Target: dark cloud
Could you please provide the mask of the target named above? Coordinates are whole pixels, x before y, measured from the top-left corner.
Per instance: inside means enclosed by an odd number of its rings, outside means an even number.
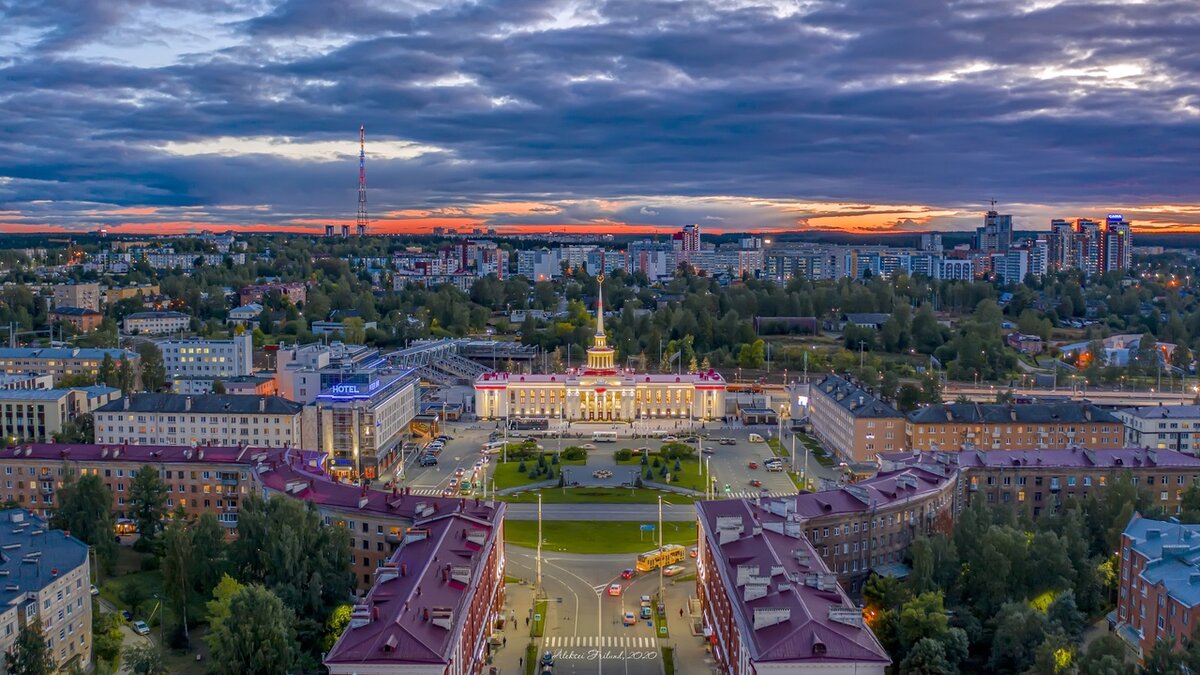
[[[0,211],[90,225],[104,208],[155,206],[238,223],[348,217],[354,209],[356,127],[365,123],[370,141],[404,140],[441,149],[415,158],[369,159],[371,203],[376,212],[464,207],[500,200],[556,204],[529,213],[493,217],[494,222],[588,223],[604,217],[661,225],[706,220],[725,227],[795,225],[809,216],[754,207],[751,200],[917,205],[953,210],[994,198],[1015,205],[1195,204],[1200,142],[1200,52],[1194,44],[1200,21],[1193,2],[1158,2],[1131,6],[1095,1],[1053,3],[920,0],[650,2],[565,0],[385,3],[290,0],[260,6],[209,0],[70,2],[0,1],[0,36],[21,49],[0,50]],[[344,141],[347,157],[337,161],[296,160],[277,154],[239,154],[234,140],[204,156],[167,151],[174,145],[264,137],[288,138],[300,143]],[[172,52],[172,36],[212,34],[212,48]],[[906,211],[890,218],[899,228],[920,226]],[[158,59],[137,60],[141,47]]]

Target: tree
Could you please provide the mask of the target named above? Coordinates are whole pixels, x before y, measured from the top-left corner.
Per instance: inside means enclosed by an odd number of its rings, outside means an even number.
[[[226,388],[223,382],[218,378],[213,380],[211,388],[211,393],[216,394],[226,394]]]
[[[956,671],[946,659],[944,647],[941,642],[931,638],[923,638],[917,642],[900,664],[900,673],[907,675],[950,675]]]
[[[181,617],[182,627],[185,642],[187,638],[187,608],[194,582],[191,577],[193,558],[197,553],[193,546],[192,534],[181,511],[165,529],[162,536],[161,563],[164,590],[177,615]]]
[[[1085,653],[1079,660],[1079,672],[1089,675],[1133,675],[1136,669],[1134,665],[1124,663],[1127,646],[1113,633],[1103,633],[1089,644]]]
[[[910,649],[922,638],[942,639],[950,629],[943,602],[943,595],[939,592],[928,592],[915,597],[903,605],[898,616],[898,634],[900,643]]]
[[[1012,602],[1004,605],[994,620],[996,628],[993,638],[989,666],[992,672],[1022,672],[1034,662],[1036,650],[1044,638],[1046,621],[1040,613],[1023,603]]]
[[[911,597],[909,590],[898,578],[888,576],[872,575],[865,584],[863,590],[864,601],[869,605],[879,609],[897,609]]]
[[[925,537],[919,537],[911,543],[910,552],[912,563],[912,572],[909,583],[913,593],[919,595],[934,589],[933,577],[934,571],[933,552],[929,539]]]
[[[118,382],[116,386],[122,390],[123,394],[128,395],[133,391],[136,384],[136,373],[133,368],[131,363],[123,354],[118,365],[116,378]]]
[[[138,345],[137,350],[141,359],[141,373],[142,385],[145,390],[151,392],[161,391],[165,386],[167,373],[161,350],[153,342],[143,342]]]
[[[63,472],[63,484],[57,493],[58,507],[49,521],[51,528],[69,531],[75,537],[96,549],[98,559],[104,566],[105,570],[111,572],[115,562],[116,550],[111,492],[96,473],[76,478],[72,469],[65,468]]]
[[[289,670],[298,660],[294,614],[277,596],[261,585],[253,584],[237,590],[229,599],[228,615],[211,629],[208,639],[211,653],[213,671],[221,675],[272,675]]]
[[[36,616],[27,618],[25,623],[20,629],[11,656],[6,664],[10,675],[49,675],[56,671],[51,654],[42,631],[41,620]]]
[[[342,331],[345,342],[349,344],[363,344],[365,341],[365,325],[364,320],[358,317],[348,317],[342,321]]]
[[[1047,617],[1052,626],[1057,626],[1059,630],[1071,640],[1077,640],[1081,637],[1086,626],[1086,619],[1083,613],[1079,611],[1076,605],[1074,592],[1068,589],[1055,598],[1047,609]]]
[[[165,512],[168,488],[160,477],[159,470],[152,465],[147,464],[141,467],[134,475],[129,488],[129,496],[130,516],[137,524],[140,536],[152,542],[162,528]]]
[[[315,652],[319,648],[327,617],[353,593],[355,578],[351,568],[349,535],[342,527],[324,527],[323,519],[313,504],[298,501],[277,495],[268,500],[252,495],[243,500],[239,516],[238,537],[229,547],[230,565],[236,577],[246,583],[260,583],[273,592],[297,617],[295,628],[301,642]]]
[[[133,675],[161,675],[168,672],[163,659],[161,650],[155,644],[143,644],[129,647],[125,650],[123,664]]]
[[[190,576],[193,588],[202,595],[208,595],[221,579],[225,565],[225,552],[226,546],[224,528],[219,522],[214,514],[206,512],[202,514],[191,527],[192,544],[193,550],[204,553],[192,557]]]
[[[60,388],[69,388],[88,387],[96,384],[96,379],[85,373],[74,373],[61,378],[56,386]]]
[[[341,604],[330,615],[326,622],[326,628],[325,635],[322,642],[322,652],[326,653],[330,651],[349,623],[352,611],[352,604]]]
[[[106,352],[102,360],[98,373],[97,381],[101,384],[112,387],[118,386],[117,370],[110,353]]]
[[[233,598],[244,586],[226,573],[212,591],[212,599],[206,603],[206,607],[211,631],[215,630],[230,615],[230,604]]]
[[[109,663],[114,663],[119,658],[123,639],[119,615],[94,609],[92,616],[93,638],[93,652],[96,659]]]

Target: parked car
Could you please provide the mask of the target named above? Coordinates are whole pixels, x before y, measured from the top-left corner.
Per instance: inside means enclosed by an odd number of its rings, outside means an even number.
[[[90,594],[93,596],[98,596],[99,594],[99,590],[94,584],[90,586]]]
[[[621,584],[617,583],[613,583],[608,587],[607,591],[608,595],[613,596],[620,596],[622,592],[622,588]]]
[[[718,442],[722,445],[736,445],[736,439],[727,437],[725,438],[721,438]]]
[[[630,611],[624,612],[623,621],[623,625],[628,626],[634,625],[637,623],[637,619],[634,613]]]
[[[685,568],[679,565],[672,565],[665,568],[663,572],[664,576],[670,577],[677,575],[683,572]]]
[[[640,615],[641,619],[647,620],[651,619],[652,611],[650,605],[643,605],[640,609]]]
[[[753,470],[754,469],[758,469],[758,463],[753,461],[748,462],[748,468]]]
[[[632,578],[634,574],[634,569],[630,568],[627,568],[622,571],[620,575],[622,579],[627,579],[627,580]]]
[[[128,622],[132,621],[132,615],[130,611],[126,610],[121,610],[120,614],[125,621]]]
[[[425,455],[420,459],[419,465],[423,467],[437,465],[438,461],[436,457],[431,455]]]
[[[662,441],[665,443],[673,443],[678,441],[678,437],[671,435],[663,438]]]
[[[144,622],[139,620],[133,622],[132,626],[134,631],[139,635],[145,636],[149,635],[150,631],[149,626]]]

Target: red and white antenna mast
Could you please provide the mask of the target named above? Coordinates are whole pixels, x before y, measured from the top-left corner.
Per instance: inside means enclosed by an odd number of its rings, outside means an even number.
[[[356,234],[359,236],[365,236],[367,232],[368,220],[366,205],[365,153],[365,126],[360,126],[359,182],[358,197],[358,206],[356,224]]]

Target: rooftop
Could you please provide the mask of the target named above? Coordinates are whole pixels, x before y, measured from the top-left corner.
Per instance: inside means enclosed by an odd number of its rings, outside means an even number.
[[[38,347],[22,348],[16,348],[0,347],[0,359],[28,359],[32,358],[49,359],[93,359],[98,361],[102,360],[105,355],[109,355],[114,361],[118,361],[122,356],[131,360],[139,356],[134,352],[113,348],[42,348]]]
[[[910,422],[921,424],[969,423],[1105,423],[1120,424],[1119,420],[1112,414],[1090,403],[1076,402],[1057,402],[1059,403],[1008,404],[953,403],[930,406],[913,411],[907,417]]]
[[[88,559],[88,546],[60,530],[49,530],[46,521],[22,509],[5,509],[0,512],[0,574],[5,582],[0,590],[0,605],[7,607],[24,600],[27,593],[40,591],[60,576],[86,564]]]
[[[67,395],[72,391],[86,391],[88,398],[97,398],[107,395],[120,393],[120,389],[99,385],[85,387],[49,389],[6,389],[0,390],[0,400],[30,400],[51,401],[58,400]]]
[[[1131,416],[1144,419],[1190,419],[1200,417],[1200,405],[1178,405],[1166,406],[1160,405],[1128,408],[1118,411]]]
[[[65,306],[61,307],[57,307],[51,310],[52,314],[67,316],[96,316],[100,315],[100,312],[88,308],[70,307]]]
[[[576,382],[581,378],[611,379],[620,380],[623,385],[634,385],[640,383],[684,383],[707,384],[724,386],[725,381],[722,375],[714,370],[697,373],[671,374],[656,374],[635,372],[617,368],[613,374],[589,375],[581,369],[574,372],[555,374],[526,374],[499,372],[487,372],[480,375],[475,382],[476,386],[503,385],[510,383],[531,383]]]
[[[1168,595],[1187,607],[1193,607],[1200,603],[1200,524],[1185,525],[1170,521],[1159,521],[1147,519],[1135,513],[1123,532],[1131,538],[1131,549],[1147,557],[1147,562],[1138,576],[1150,585],[1162,584],[1166,587]]]
[[[243,446],[214,446],[202,445],[194,448],[188,445],[81,444],[33,443],[0,449],[0,458],[7,459],[11,458],[26,459],[60,463],[66,461],[88,462],[115,461],[144,464],[195,462],[200,463],[223,463],[253,466],[283,453],[284,449]]]
[[[1039,449],[987,451],[979,450],[964,450],[960,452],[889,453],[878,455],[883,467],[906,465],[930,465],[957,466],[963,468],[1003,468],[1026,467],[1055,468],[1135,468],[1139,467],[1192,468],[1200,470],[1200,458],[1166,449],[1120,448],[1094,449],[1075,446],[1065,449]]]
[[[810,392],[820,391],[828,398],[850,412],[853,417],[860,418],[881,418],[904,417],[896,409],[877,398],[867,389],[837,375],[828,375],[813,387]]]
[[[136,393],[96,408],[96,413],[127,412],[173,413],[219,414],[223,413],[244,414],[296,415],[302,411],[304,405],[276,396],[221,394],[209,394],[195,395],[152,393]]]
[[[458,636],[464,629],[473,594],[478,591],[485,562],[491,549],[498,544],[495,538],[503,507],[483,515],[449,513],[418,522],[404,534],[403,543],[385,566],[377,571],[375,582],[363,602],[354,608],[350,624],[326,657],[326,663],[387,665],[405,663],[450,664]]]
[[[955,471],[943,466],[921,464],[883,472],[871,478],[832,490],[801,494],[783,499],[794,504],[796,513],[807,518],[862,512],[882,508],[896,502],[904,502],[941,491],[955,480]]]
[[[132,319],[169,318],[181,317],[184,318],[191,318],[186,314],[173,311],[147,311],[145,312],[138,312],[127,315],[125,320]]]
[[[747,647],[752,662],[799,662],[830,665],[859,662],[886,664],[891,661],[880,643],[863,621],[862,612],[850,600],[804,535],[801,518],[787,512],[780,502],[764,502],[761,507],[748,500],[699,501],[696,506],[703,533],[711,549],[717,553],[716,567],[734,612],[743,644]]]

